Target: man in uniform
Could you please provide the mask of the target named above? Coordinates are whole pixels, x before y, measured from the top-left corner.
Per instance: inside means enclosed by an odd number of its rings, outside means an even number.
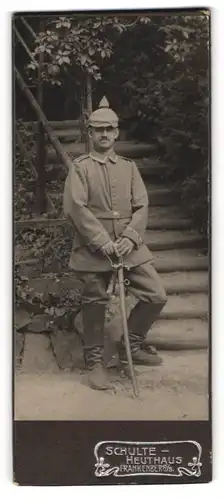
[[[129,335],[133,362],[137,364],[154,365],[162,363],[160,357],[143,349],[143,342],[151,326],[167,301],[166,294],[160,279],[152,264],[152,254],[144,243],[144,236],[148,215],[148,199],[146,190],[138,169],[132,160],[116,155],[113,148],[118,135],[118,117],[110,107],[105,96],[100,103],[99,108],[92,113],[89,119],[89,134],[92,139],[93,149],[90,153],[81,156],[75,160],[65,182],[64,199],[64,213],[72,221],[75,234],[70,260],[70,267],[78,273],[83,283],[82,300],[83,312],[84,346],[89,374],[89,385],[95,389],[108,389],[110,385],[103,363],[105,311],[109,297],[106,291],[112,275],[111,260],[115,254],[122,257],[124,262],[129,268],[127,275],[130,282],[129,290],[138,300],[128,319]],[[120,359],[125,361],[126,357],[123,337],[118,347]]]

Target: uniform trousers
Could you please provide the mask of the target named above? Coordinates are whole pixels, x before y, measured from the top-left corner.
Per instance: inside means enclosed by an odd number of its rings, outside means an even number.
[[[165,290],[161,279],[154,267],[152,263],[149,261],[129,269],[131,270],[124,270],[124,274],[130,283],[128,286],[128,292],[134,296],[139,300],[143,302],[163,303],[165,305],[167,298]],[[82,304],[106,304],[111,299],[107,293],[107,289],[112,275],[112,271],[106,272],[85,272],[81,271],[76,273],[83,284],[81,295]]]

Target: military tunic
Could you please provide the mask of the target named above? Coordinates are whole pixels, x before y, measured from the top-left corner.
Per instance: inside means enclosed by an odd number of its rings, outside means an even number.
[[[136,165],[132,160],[118,156],[113,152],[106,158],[94,151],[87,155],[83,155],[74,161],[73,166],[68,174],[65,184],[64,195],[64,212],[74,226],[74,238],[72,251],[69,264],[71,268],[77,271],[92,272],[110,271],[111,267],[109,259],[101,253],[100,247],[111,240],[115,242],[120,236],[130,238],[134,243],[133,251],[129,255],[124,257],[124,262],[131,268],[152,260],[152,254],[144,243],[144,236],[148,215],[148,197],[143,181]]]

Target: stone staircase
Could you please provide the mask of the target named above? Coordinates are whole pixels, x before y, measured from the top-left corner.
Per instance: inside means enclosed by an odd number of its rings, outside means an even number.
[[[149,215],[145,240],[152,251],[155,259],[155,266],[161,277],[168,295],[168,301],[159,319],[153,327],[148,339],[157,347],[161,349],[178,349],[207,348],[209,343],[208,324],[208,258],[205,251],[206,243],[201,235],[193,229],[192,222],[178,205],[170,187],[163,180],[164,166],[156,165],[151,170],[146,168],[150,158],[137,162],[147,187],[149,199]]]
[[[120,141],[116,145],[117,153],[134,158],[145,181],[149,197],[149,214],[146,235],[146,243],[153,252],[156,268],[160,274],[168,294],[168,301],[159,319],[152,328],[149,337],[151,343],[160,349],[169,350],[194,349],[207,349],[209,344],[208,311],[209,307],[208,290],[208,258],[206,254],[206,240],[192,228],[192,223],[179,207],[170,187],[163,180],[166,165],[154,158],[151,146]],[[60,368],[67,369],[82,365],[82,357],[80,340],[77,335],[65,334],[58,332],[54,334],[48,334],[43,323],[35,318],[17,336],[16,347],[17,367],[26,371],[28,365],[38,363],[48,370],[56,363]],[[63,146],[68,153],[74,157],[84,152],[84,146],[70,141],[74,139],[74,133],[68,129],[59,130],[56,126],[56,133],[62,140]],[[35,278],[31,278],[28,285],[47,294],[52,287],[60,286],[60,282],[56,284],[52,275],[46,274]],[[48,158],[49,163],[57,163],[57,159],[53,150],[49,147]],[[74,278],[66,276],[66,286],[74,286]],[[113,321],[107,327],[108,337],[113,326]],[[81,327],[80,318],[76,326]]]

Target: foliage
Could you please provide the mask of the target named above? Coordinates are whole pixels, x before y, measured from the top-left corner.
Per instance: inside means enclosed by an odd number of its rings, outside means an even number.
[[[36,46],[33,52],[33,56],[37,59],[38,54],[44,53],[44,66],[45,70],[43,76],[53,84],[61,84],[60,76],[64,76],[65,73],[69,72],[74,75],[77,83],[83,84],[83,76],[87,73],[92,75],[95,80],[101,79],[100,64],[104,59],[111,57],[113,50],[113,45],[116,40],[127,27],[132,26],[139,20],[135,19],[133,23],[127,20],[122,23],[117,16],[107,16],[79,17],[76,15],[50,19],[46,24],[44,32],[39,32],[36,42]],[[32,61],[29,65],[30,69],[35,69],[36,65]],[[141,22],[146,23],[146,18],[142,18]]]
[[[31,169],[31,167],[27,160],[21,156],[21,153],[19,145],[17,141],[17,135],[16,138],[15,148],[14,173],[14,217],[16,221],[22,217],[31,217],[32,215],[35,201],[35,197],[33,192],[27,189],[28,185],[36,182],[36,173],[34,169]],[[26,128],[21,120],[17,120],[16,125],[16,129],[19,133],[23,143],[31,160],[34,161],[35,157],[35,151],[34,144],[35,146],[34,136],[32,130],[29,130]]]
[[[60,290],[46,294],[42,292],[38,292],[30,286],[29,279],[26,272],[21,272],[21,265],[17,262],[23,260],[23,254],[25,251],[25,259],[34,258],[38,259],[38,265],[40,272],[52,269],[57,272],[68,269],[68,260],[71,249],[72,241],[72,230],[70,226],[39,228],[32,226],[29,228],[20,228],[15,234],[15,241],[14,293],[15,301],[15,305],[17,309],[21,307],[29,312],[33,312],[37,314],[44,314],[49,318],[46,321],[46,328],[54,330],[56,325],[57,328],[74,329],[73,321],[74,315],[79,308],[80,295],[79,288],[77,281],[73,289],[62,288],[60,283]],[[22,218],[32,217],[33,213],[33,206],[32,202],[34,197],[33,193],[27,190],[27,182],[34,180],[30,170],[30,166],[23,159],[18,145],[16,145],[15,164],[14,214],[16,220]],[[33,152],[33,134],[30,132],[19,122],[17,125],[24,143],[24,144],[32,157]],[[55,283],[59,282],[60,274],[47,275],[52,278]],[[49,168],[49,178],[53,168]],[[16,259],[19,251],[20,258]]]
[[[18,311],[18,308],[29,311],[27,312],[42,315],[45,323],[46,330],[50,330],[54,331],[55,327],[74,331],[74,317],[80,310],[80,291],[81,283],[75,282],[74,288],[70,289],[61,285],[61,278],[60,274],[56,274],[48,275],[48,279],[52,279],[53,285],[60,281],[60,290],[55,287],[55,291],[45,293],[36,291],[35,288],[31,287],[27,276],[21,275],[19,266],[15,266],[14,280],[15,288],[15,304]]]
[[[112,52],[112,38],[116,33],[120,33],[120,27],[117,18],[107,18],[98,17],[79,19],[75,16],[65,16],[67,17],[50,18],[45,27],[45,31],[38,33],[38,37],[36,41],[36,46],[33,52],[33,56],[38,62],[38,55],[43,52],[44,56],[43,70],[42,77],[47,81],[56,84],[61,85],[66,75],[75,78],[76,85],[83,86],[85,82],[85,76],[87,73],[97,80],[101,78],[99,63],[102,59],[110,57]],[[35,65],[32,61],[28,66],[31,69],[35,69]]]
[[[209,199],[208,201],[209,191],[209,170],[206,165],[199,169],[193,174],[182,181],[178,181],[175,185],[175,190],[182,202],[185,208],[187,206],[187,210],[199,231],[205,235],[209,235],[208,207]]]
[[[104,84],[109,100],[115,108],[119,110],[122,119],[127,125],[129,136],[141,140],[153,142],[157,147],[159,156],[168,162],[167,179],[172,181],[184,204],[200,230],[205,232],[207,228],[208,170],[208,160],[209,152],[208,147],[209,65],[209,26],[208,15],[205,13],[200,15],[188,16],[184,15],[172,16],[153,16],[149,25],[143,26],[135,26],[130,37],[130,32],[125,32],[118,41],[111,59],[104,67]]]
[[[43,70],[41,76],[46,85],[62,86],[68,108],[68,102],[72,103],[73,108],[79,108],[80,118],[80,125],[83,130],[83,137],[85,136],[86,120],[89,112],[88,108],[87,87],[87,78],[89,78],[93,93],[102,77],[102,68],[105,60],[109,60],[114,50],[114,45],[123,32],[136,24],[149,22],[148,18],[120,18],[116,16],[79,16],[77,15],[55,18],[50,17],[45,24],[45,31],[39,32],[35,45],[33,56],[37,63],[31,62],[27,65],[30,72],[30,79],[34,81],[34,71],[36,71],[39,57],[42,52],[43,56]]]
[[[33,55],[37,59],[40,52],[44,53],[44,77],[46,82],[66,84],[68,80],[75,83],[72,88],[81,107],[83,102],[86,75],[90,74],[94,82],[94,101],[97,103],[104,93],[121,118],[128,130],[129,138],[133,137],[142,141],[149,141],[156,144],[159,156],[168,162],[167,177],[173,184],[200,230],[204,231],[207,226],[208,172],[208,149],[209,75],[209,25],[208,12],[203,12],[192,15],[154,15],[150,17],[124,16],[83,16],[49,17],[46,22],[44,31],[39,34]]]

